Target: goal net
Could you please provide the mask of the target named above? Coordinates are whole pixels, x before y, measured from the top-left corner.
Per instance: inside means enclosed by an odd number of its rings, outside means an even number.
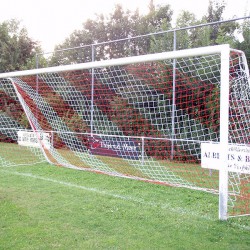
[[[46,161],[38,143],[33,143],[36,141],[36,137],[32,136],[32,138],[28,135],[33,135],[33,131],[32,131],[23,108],[12,84],[11,79],[0,79],[0,166],[5,166],[5,167],[30,164],[31,165],[42,162],[46,162]],[[32,146],[25,147],[21,145],[27,143],[30,139],[33,140]]]
[[[243,51],[230,50],[227,45],[209,47],[95,62],[0,74],[0,166],[13,166],[23,164],[33,164],[44,161],[66,167],[104,173],[111,175],[137,179],[179,187],[185,187],[218,194],[220,198],[220,218],[225,220],[228,216],[249,215],[250,189],[250,85],[249,72]]]

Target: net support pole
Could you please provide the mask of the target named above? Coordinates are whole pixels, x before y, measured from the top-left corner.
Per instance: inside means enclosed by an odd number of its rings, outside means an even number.
[[[172,136],[171,145],[171,160],[175,159],[174,158],[174,148],[175,130],[175,114],[176,106],[175,108],[176,101],[175,103],[176,93],[175,95],[176,87],[176,60],[174,57],[173,62],[173,80],[172,93],[172,115],[171,119],[172,121],[171,138]],[[176,31],[174,31],[173,49],[175,52],[176,50],[176,41],[177,43],[176,36]]]
[[[37,73],[36,78],[36,94],[38,98],[39,92],[39,77]],[[39,56],[40,55],[36,54],[36,69],[40,68],[39,67]],[[36,107],[36,116],[38,119],[38,107]]]
[[[142,158],[141,161],[142,167],[144,164],[145,149],[144,151],[145,144],[145,140],[144,139],[146,138],[142,137],[141,140],[142,138],[142,146],[141,151],[142,149],[141,158]]]
[[[93,120],[94,114],[94,68],[92,68],[91,71],[91,105],[90,109],[91,107],[90,114],[91,112],[90,123],[91,137],[93,137],[93,124],[94,118]],[[93,44],[91,48],[92,50],[91,49],[92,57],[92,62],[96,61],[95,60],[95,48]]]
[[[228,133],[229,126],[228,128],[229,120],[229,60],[230,50],[229,45],[224,45],[221,51],[221,78],[220,101],[220,156],[220,160],[219,183],[219,220],[227,220],[227,216],[228,194],[228,165],[227,161],[228,155],[228,139],[229,131]]]

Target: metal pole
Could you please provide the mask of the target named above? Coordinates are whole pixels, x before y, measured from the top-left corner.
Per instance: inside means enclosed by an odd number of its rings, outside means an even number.
[[[229,45],[225,45],[224,49],[222,49],[221,54],[221,80],[220,103],[220,149],[221,147],[220,156],[220,160],[219,183],[219,220],[227,220],[228,190],[228,164],[227,160],[228,148],[228,144],[229,126],[228,128],[229,120],[229,58],[230,50]]]
[[[92,66],[91,73],[91,119],[90,123],[91,131],[91,138],[93,135],[93,130],[94,116],[93,118],[94,114],[94,69]],[[94,62],[95,58],[95,48],[93,43],[91,47],[92,57],[91,55],[92,59],[92,62]]]
[[[173,62],[173,76],[172,85],[173,83],[172,90],[172,122],[171,139],[172,137],[171,144],[171,160],[173,160],[174,156],[174,148],[175,130],[175,114],[176,106],[175,108],[176,102],[175,103],[176,93],[176,60],[174,57]],[[176,31],[174,31],[173,36],[174,34],[173,47],[174,52],[176,49],[176,41],[177,43],[176,35]]]
[[[37,73],[36,78],[36,97],[38,100],[39,90],[39,78]],[[40,68],[39,67],[39,56],[40,55],[36,54],[36,69]],[[38,118],[38,108],[36,104],[36,115],[35,117],[37,122]]]
[[[145,155],[144,150],[144,145],[145,141],[144,143],[144,137],[140,138],[142,139],[142,165],[144,165],[144,159]]]
[[[54,147],[54,133],[55,132],[51,131],[51,143],[53,149]]]

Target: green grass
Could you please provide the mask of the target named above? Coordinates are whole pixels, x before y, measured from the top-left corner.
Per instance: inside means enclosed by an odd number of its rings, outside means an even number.
[[[205,169],[201,168],[200,164],[177,162],[166,160],[159,160],[151,158],[143,163],[142,165],[140,160],[129,161],[119,157],[114,157],[95,155],[94,154],[95,164],[97,159],[100,168],[99,170],[106,171],[106,167],[107,167],[114,171],[126,176],[132,176],[151,180],[166,181],[166,179],[160,177],[157,172],[160,164],[163,175],[169,172],[173,173],[176,177],[185,182],[192,183],[192,186],[216,190],[218,190],[218,171],[213,171],[212,175],[210,174],[209,169]],[[0,143],[0,166],[24,165],[28,163],[31,165],[40,162],[45,161],[45,158],[41,157],[41,152],[36,148],[20,146],[14,143]],[[91,165],[90,155],[86,152],[76,154],[72,151],[68,149],[56,149],[56,152],[69,163],[80,168],[87,169],[94,168]],[[45,150],[47,156],[50,161],[55,164],[58,164],[57,160],[53,157],[49,151]],[[36,153],[33,153],[35,149]],[[104,165],[104,170],[102,168]],[[86,159],[90,160],[86,161]],[[171,184],[171,180],[169,180]]]
[[[211,194],[186,189],[163,186],[127,179],[113,177],[87,172],[51,166],[46,163],[34,166],[27,166],[11,168],[0,168],[0,249],[98,249],[249,249],[250,241],[250,217],[232,218],[225,222],[218,221],[218,197]]]
[[[16,165],[24,165],[28,163],[30,164],[34,164],[37,162],[45,162],[45,160],[42,156],[40,149],[36,148],[20,146],[14,143],[6,143],[0,142],[0,166],[3,165],[9,165],[7,166]],[[15,154],[12,153],[15,152]]]

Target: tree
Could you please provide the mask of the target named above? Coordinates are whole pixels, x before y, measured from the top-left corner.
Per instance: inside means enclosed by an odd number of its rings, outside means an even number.
[[[60,45],[56,46],[55,50],[62,50],[66,48],[82,46],[81,48],[69,51],[55,52],[50,63],[54,65],[91,61],[93,59],[91,52],[93,48],[86,45],[97,44],[99,45],[94,45],[94,59],[97,60],[107,59],[135,55],[145,54],[157,48],[167,49],[164,44],[159,45],[163,40],[159,38],[141,38],[134,39],[135,36],[143,35],[161,30],[168,30],[171,26],[172,15],[173,13],[169,5],[161,6],[156,8],[152,0],[149,2],[149,13],[141,16],[138,10],[134,11],[126,10],[119,4],[115,5],[114,11],[106,16],[97,14],[95,19],[89,19],[83,23],[83,29],[75,31]],[[165,42],[169,43],[169,39],[165,40]]]
[[[89,19],[85,22],[84,22],[81,30],[74,31],[62,44],[56,46],[54,55],[51,60],[51,64],[55,65],[90,61],[94,60],[98,60],[121,57],[122,56],[139,54],[141,48],[146,46],[143,41],[135,40],[124,40],[120,41],[119,39],[127,38],[136,36],[144,32],[147,33],[145,29],[144,21],[139,14],[139,11],[132,12],[128,10],[124,10],[121,5],[117,4],[113,12],[106,16],[102,14],[96,16],[95,20]],[[58,51],[67,48],[78,47],[82,48],[62,52]],[[92,49],[94,49],[94,58],[92,58]],[[99,44],[91,47],[90,44]],[[106,43],[101,44],[102,42]]]
[[[223,26],[220,24],[216,24],[211,26],[206,26],[188,29],[184,29],[177,32],[177,49],[192,48],[205,46],[219,44],[223,42],[223,38],[227,39],[228,35],[227,33],[232,24],[229,24],[227,28],[220,28]],[[190,12],[186,11],[182,11],[182,12],[177,18],[176,27],[180,28],[204,24],[223,20],[222,17],[225,7],[225,3],[217,0],[210,0],[209,3],[207,14],[199,20],[197,20],[194,14]]]
[[[186,29],[177,32],[177,49],[186,48],[193,48],[197,47],[213,45],[218,44],[222,44],[229,43],[233,48],[236,41],[237,41],[236,32],[239,26],[236,22],[227,22],[225,23],[215,24],[208,26],[201,26],[196,28]],[[196,25],[201,25],[207,23],[211,23],[223,20],[223,14],[226,6],[224,2],[215,1],[209,0],[208,13],[199,20],[196,19],[194,14],[186,11],[184,11],[178,16],[176,24],[178,28],[186,27]]]
[[[194,45],[194,41],[197,40],[197,30],[195,29],[184,29],[186,30],[181,30],[176,32],[176,47],[177,49],[181,49],[192,48]],[[177,16],[176,25],[176,29],[181,28],[198,24],[198,22],[194,14],[188,11],[182,11],[178,17]]]
[[[25,69],[29,67],[35,67],[35,58],[36,52],[40,52],[41,50],[37,43],[32,40],[28,35],[28,31],[24,28],[20,27],[20,22],[13,19],[13,20],[3,22],[0,26],[0,72],[4,72],[18,70]]]
[[[239,40],[236,44],[236,47],[241,50],[244,51],[247,58],[248,64],[250,69],[250,19],[246,19],[243,23],[241,27],[242,33],[242,38],[243,38],[241,42]]]
[[[173,12],[169,4],[167,4],[163,6],[158,6],[158,8],[157,8],[153,5],[153,1],[151,1],[149,7],[149,12],[145,17],[146,21],[147,19],[147,24],[149,28],[149,31],[154,32],[165,30],[169,30],[171,28],[171,24]]]
[[[133,28],[130,28],[137,22],[133,19],[137,18],[136,12],[133,16],[129,11],[125,12],[120,5],[116,5],[113,13],[106,17],[102,14],[96,16],[95,20],[89,19],[83,23],[83,29],[74,31],[61,45],[56,46],[55,50],[62,50],[68,48],[80,47],[79,49],[75,49],[70,51],[61,52],[59,51],[55,53],[51,61],[53,65],[58,64],[66,64],[71,63],[86,62],[94,60],[92,59],[98,60],[116,57],[119,56],[119,51],[129,49],[123,45],[125,44],[119,42],[100,45],[94,47],[95,53],[93,58],[92,51],[93,47],[90,45],[109,41],[111,41],[122,38],[136,35],[133,32]]]
[[[225,3],[224,1],[220,2],[218,0],[212,1],[214,0],[209,0],[208,13],[206,17],[208,23],[219,21],[223,20],[222,15],[225,8]],[[216,44],[216,39],[218,35],[219,30],[219,26],[220,25],[216,24],[212,26],[211,25],[210,39],[212,43],[212,44]]]
[[[171,25],[173,12],[170,5],[155,6],[153,0],[150,0],[148,5],[149,11],[147,14],[141,15],[138,10],[133,12],[128,10],[123,9],[121,5],[116,5],[112,13],[105,16],[101,14],[97,15],[95,19],[89,19],[83,23],[82,29],[74,31],[62,44],[56,46],[54,54],[51,61],[51,65],[59,65],[84,62],[88,62],[94,60],[101,60],[129,56],[173,50],[173,40],[174,42],[173,32],[169,32],[147,36],[138,37],[138,36],[163,31],[171,30]],[[224,23],[178,31],[176,32],[177,44],[176,49],[194,48],[197,47],[227,43],[236,48],[238,37],[234,35],[240,26],[235,22],[229,23]],[[223,20],[223,15],[226,5],[224,1],[214,0],[210,0],[207,13],[200,20],[192,13],[184,10],[178,17],[176,23],[176,28],[180,28]],[[245,29],[245,41],[248,41],[247,32],[247,25]],[[64,50],[64,49],[81,46],[80,48],[71,50]],[[247,43],[241,45],[246,47]]]
[[[229,22],[227,23],[222,23],[219,28],[218,31],[217,36],[215,40],[215,43],[218,44],[230,44],[231,47],[235,47],[234,46],[237,41],[237,37],[235,36],[236,30],[239,28],[239,24],[235,22]]]
[[[153,1],[150,1],[149,9],[149,13],[143,17],[144,21],[144,22],[147,28],[147,32],[145,33],[153,33],[161,31],[166,31],[171,29],[171,24],[173,12],[169,4],[167,4],[163,6],[159,6],[156,8],[153,3]],[[153,53],[157,52],[161,52],[171,50],[173,49],[173,35],[169,33],[164,33],[166,34],[160,34],[148,37],[147,39],[150,41],[150,47],[147,52]]]

